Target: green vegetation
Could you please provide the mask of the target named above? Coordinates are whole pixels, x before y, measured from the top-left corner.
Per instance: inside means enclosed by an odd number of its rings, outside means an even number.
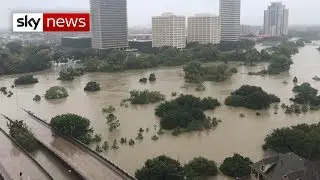
[[[244,157],[238,154],[235,154],[231,157],[229,157],[225,158],[219,169],[222,173],[228,176],[236,178],[237,177],[241,177],[249,175],[251,173],[251,169],[249,165],[253,163],[252,162],[248,157]]]
[[[41,100],[41,96],[37,95],[35,95],[33,99],[33,100],[37,102]]]
[[[65,98],[69,96],[68,92],[67,91],[64,87],[56,86],[54,86],[50,88],[46,91],[45,98],[48,99],[56,99]]]
[[[216,176],[218,172],[218,170],[217,166],[215,162],[211,160],[209,160],[203,157],[197,157],[192,160],[187,164],[184,167],[184,172],[186,173],[186,177],[189,179],[197,179],[195,178],[203,179],[208,176]]]
[[[164,129],[171,130],[175,128],[180,128],[188,130],[186,131],[198,130],[209,129],[213,127],[212,123],[211,118],[207,118],[203,110],[214,109],[221,104],[217,100],[210,97],[202,99],[195,97],[191,95],[180,95],[179,97],[173,100],[162,103],[156,107],[155,111],[155,115],[160,116],[160,126]]]
[[[102,139],[102,135],[100,134],[95,134],[94,138],[91,140],[98,143],[99,141],[100,143]]]
[[[267,149],[270,148],[280,153],[293,152],[298,155],[307,159],[312,160],[320,160],[320,149],[318,145],[320,142],[320,123],[316,124],[309,125],[305,124],[300,124],[296,126],[287,127],[273,130],[270,134],[266,136],[265,140],[265,144],[263,145],[263,149]]]
[[[84,70],[91,72],[110,72],[121,71],[129,69],[141,69],[154,67],[161,66],[175,66],[182,65],[188,62],[192,61],[197,60],[201,62],[211,62],[216,61],[220,59],[220,51],[233,51],[236,49],[240,49],[240,50],[252,48],[256,44],[252,41],[243,40],[236,42],[227,42],[221,43],[217,45],[211,44],[207,44],[191,43],[182,51],[176,48],[172,47],[168,47],[152,48],[151,46],[148,48],[144,47],[142,51],[138,55],[135,53],[130,53],[128,54],[122,51],[115,51],[117,50],[99,52],[98,54],[90,53],[83,54],[86,56],[84,60]]]
[[[311,86],[309,83],[304,83],[299,86],[295,86],[292,91],[295,93],[295,97],[290,99],[292,101],[296,103],[303,104],[307,104],[309,103],[314,106],[319,106],[320,104],[320,96],[317,96],[318,92],[318,90],[312,87]]]
[[[66,81],[70,81],[74,80],[75,77],[79,77],[79,76],[83,75],[83,69],[79,68],[76,69],[72,68],[68,68],[66,69],[62,69],[59,74],[58,80]]]
[[[105,151],[109,149],[109,146],[107,141],[104,141],[103,144],[102,149],[103,147],[103,151],[104,149]]]
[[[180,179],[184,179],[185,176],[187,180],[205,179],[209,176],[213,176],[217,175],[217,167],[215,162],[202,157],[195,158],[187,164],[185,166],[181,166],[180,162],[164,155],[162,155],[155,158],[147,160],[142,168],[137,170],[135,173],[135,177],[139,180],[144,180],[148,179],[157,180],[167,180]]]
[[[280,102],[280,98],[272,94],[269,94],[264,91],[263,91],[261,87],[247,85],[243,85],[237,90],[230,94],[232,95],[228,97],[225,100],[225,104],[229,106],[239,107],[243,107],[254,110],[258,110],[265,109],[270,107],[271,103]]]
[[[89,92],[99,91],[100,89],[100,84],[96,82],[92,81],[90,82],[88,82],[85,87],[84,90],[85,91],[91,91]]]
[[[120,126],[120,123],[116,116],[114,114],[110,113],[106,118],[107,120],[107,124],[109,127],[109,131],[113,131],[115,129]]]
[[[320,51],[320,47],[318,47],[317,50]]]
[[[135,172],[135,177],[139,180],[144,180],[148,179],[157,180],[181,179],[183,179],[183,169],[179,162],[164,155],[151,159],[148,159],[145,163],[143,167]]]
[[[154,73],[151,73],[149,76],[149,81],[155,81],[156,79],[156,77]]]
[[[78,116],[80,115],[73,114],[67,113],[69,114],[64,114],[56,116],[51,119],[50,125],[57,130],[62,133],[66,135],[71,136],[86,144],[90,144],[93,140],[92,136],[93,132],[93,130],[90,126],[90,120],[84,117]]]
[[[12,138],[19,144],[28,152],[33,154],[38,147],[38,143],[35,137],[31,131],[26,124],[21,121],[16,120],[12,122],[9,122],[7,125],[9,129],[9,133]]]
[[[38,79],[33,77],[33,75],[24,75],[22,76],[21,76],[14,80],[14,84],[16,85],[20,85],[33,84],[38,83]]]
[[[235,68],[229,69],[228,66],[223,64],[215,66],[206,67],[202,67],[200,62],[196,61],[190,61],[184,68],[185,78],[187,82],[198,83],[200,83],[204,81],[218,81],[218,82],[227,80],[231,77],[233,73],[237,72]]]
[[[8,42],[4,47],[0,48],[0,75],[8,74],[12,74],[32,72],[43,70],[49,68],[51,65],[50,61],[52,60],[52,52],[49,46],[45,45],[27,45],[23,46],[17,42]]]
[[[135,90],[131,91],[130,92],[130,98],[128,100],[133,104],[145,104],[154,103],[165,100],[165,95],[162,94],[158,91],[152,91],[146,90],[142,91]]]
[[[287,71],[290,69],[291,64],[293,64],[292,60],[288,57],[281,55],[277,55],[279,56],[273,56],[272,61],[271,61],[269,66],[268,67],[268,73],[271,74],[278,74],[282,72]]]
[[[109,107],[105,107],[101,110],[105,113],[112,114],[115,112],[115,109],[116,111],[115,107],[114,107],[111,105],[107,106]]]

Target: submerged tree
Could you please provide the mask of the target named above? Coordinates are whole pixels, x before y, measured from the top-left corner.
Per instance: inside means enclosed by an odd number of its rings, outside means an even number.
[[[80,115],[73,114],[67,113],[69,114],[64,114],[56,116],[52,118],[50,124],[53,128],[66,135],[72,136],[73,137],[86,144],[89,144],[92,140],[93,129],[90,126],[90,120],[84,117],[78,116]]]
[[[253,162],[247,157],[244,157],[239,154],[235,154],[231,157],[229,157],[225,158],[219,169],[224,174],[228,176],[236,178],[237,177],[241,177],[249,175],[251,173],[251,169],[250,166]]]
[[[33,153],[38,147],[38,143],[35,137],[31,131],[26,124],[22,121],[14,120],[16,121],[10,122],[7,125],[9,129],[9,133],[12,138],[27,151],[30,153]]]
[[[107,125],[109,126],[109,130],[112,131],[121,125],[120,124],[120,123],[116,116],[114,114],[110,113],[106,118],[107,120]]]

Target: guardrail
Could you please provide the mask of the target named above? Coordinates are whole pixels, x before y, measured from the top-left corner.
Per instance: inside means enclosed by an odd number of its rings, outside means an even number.
[[[33,113],[21,107],[20,108],[31,116],[36,120],[55,132],[61,136],[61,137],[74,144],[81,148],[89,151],[91,155],[104,164],[110,167],[110,165],[112,166],[111,168],[118,174],[124,178],[127,179],[129,178],[131,180],[138,180],[124,170],[122,169],[110,160],[95,151],[85,144],[76,139],[71,136],[65,135],[55,128],[51,127],[46,121],[38,117]],[[121,172],[122,174],[121,173],[120,175],[117,171]],[[123,174],[126,175],[125,177],[122,175]]]
[[[30,154],[17,142],[8,134],[0,127],[0,131],[5,135],[12,141],[13,141],[15,145],[16,145],[31,159],[36,165],[37,166],[39,167],[42,172],[46,174],[49,178],[49,179],[54,180],[54,179],[39,163],[30,155],[32,154]],[[11,122],[12,122],[12,120],[6,116],[2,114],[1,115],[3,116],[8,120]]]
[[[77,167],[75,167],[69,163],[62,157],[57,153],[49,147],[43,143],[39,140],[37,138],[38,143],[48,150],[49,151],[55,156],[62,162],[69,167],[83,180],[89,180],[88,178],[83,175],[80,171],[75,168]]]

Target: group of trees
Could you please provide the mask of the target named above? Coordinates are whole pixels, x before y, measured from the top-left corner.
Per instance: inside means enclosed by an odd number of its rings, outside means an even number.
[[[73,137],[78,140],[86,144],[90,144],[93,140],[93,130],[90,126],[90,120],[84,117],[74,114],[73,114],[67,113],[69,114],[64,114],[56,116],[52,118],[50,124],[53,128],[66,135]]]
[[[152,91],[146,90],[142,91],[136,90],[132,90],[134,91],[130,91],[130,98],[128,100],[133,104],[145,104],[154,103],[165,100],[165,95],[160,93],[159,91]]]
[[[38,83],[38,79],[33,77],[33,75],[24,75],[22,76],[21,76],[14,80],[14,84],[16,85],[20,85],[33,84]]]
[[[161,66],[173,66],[182,65],[186,63],[191,61],[208,62],[216,61],[221,59],[220,51],[227,51],[231,50],[240,49],[240,50],[250,48],[254,46],[254,42],[250,41],[243,40],[238,42],[231,42],[221,43],[217,45],[212,44],[208,44],[190,43],[184,50],[180,50],[176,48],[172,47],[167,47],[153,48],[149,51],[144,51],[137,54],[135,53],[128,53],[121,51],[106,51],[105,53],[98,55],[92,55],[91,53],[87,53],[87,56],[84,60],[84,67],[86,71],[97,72],[107,72],[122,71],[128,69],[140,69]]]
[[[91,81],[87,83],[84,89],[84,91],[91,91],[89,92],[99,91],[100,89],[100,84],[96,82],[92,81]]]
[[[7,74],[23,73],[43,70],[48,68],[51,66],[52,54],[51,48],[47,45],[28,45],[22,46],[22,44],[18,42],[9,42],[2,48],[0,48],[0,75]]]
[[[203,111],[210,109],[214,109],[220,105],[219,101],[210,97],[202,99],[195,97],[191,95],[180,95],[179,97],[173,100],[162,103],[155,108],[155,115],[161,118],[160,123],[161,128],[168,130],[171,130],[176,128],[180,128],[185,129],[188,131],[196,130],[209,129],[213,127],[213,123],[211,118],[206,116]]]
[[[261,87],[247,85],[243,85],[237,90],[231,93],[231,96],[227,97],[225,100],[225,104],[229,106],[240,107],[245,107],[249,109],[258,110],[269,108],[271,104],[276,102],[280,102],[280,98],[272,94],[269,94],[264,91],[263,91]]]
[[[62,69],[59,74],[58,80],[66,81],[70,81],[74,80],[75,77],[78,77],[84,74],[84,70],[80,68],[75,69],[73,68],[65,68],[67,69]]]
[[[204,81],[218,81],[218,82],[226,80],[232,76],[232,74],[237,72],[237,68],[233,68],[229,69],[228,65],[223,64],[215,66],[202,67],[201,63],[197,61],[190,61],[183,69],[185,74],[185,78],[187,82],[198,83],[200,83]]]
[[[67,91],[64,87],[58,86],[54,86],[50,88],[46,91],[45,96],[46,99],[59,99],[68,97],[69,95]]]
[[[320,123],[316,124],[309,125],[305,124],[301,124],[296,126],[282,128],[273,130],[270,134],[266,136],[264,146],[263,144],[263,149],[267,149],[269,148],[281,153],[292,152],[300,156],[310,160],[320,160],[320,146],[319,148],[320,140]]]
[[[138,169],[135,173],[135,177],[139,180],[168,180],[175,179],[198,180],[205,179],[211,176],[216,176],[218,173],[218,168],[216,162],[212,160],[209,160],[203,157],[197,157],[190,161],[186,164],[184,166],[180,164],[180,162],[164,155],[162,155],[155,158],[147,160],[142,168]],[[234,156],[226,158],[220,167],[221,172],[228,176],[235,177],[241,177],[246,176],[250,174],[250,167],[249,165],[253,163],[249,158],[243,157],[238,154],[234,154]]]
[[[12,138],[28,152],[31,153],[35,152],[35,151],[38,147],[38,143],[35,137],[31,131],[28,127],[23,121],[15,120],[16,121],[9,122],[7,125],[9,129],[9,133]]]
[[[202,157],[195,158],[183,167],[180,162],[164,155],[162,155],[155,158],[147,160],[142,168],[136,171],[135,176],[138,180],[145,180],[149,179],[158,180],[184,179],[185,178],[189,180],[200,179],[210,176],[214,176],[217,175],[218,171],[217,165],[214,161],[208,160]]]
[[[296,85],[293,89],[294,94],[295,92],[295,97],[289,99],[292,101],[299,104],[304,104],[305,106],[309,104],[310,105],[310,109],[319,109],[320,103],[320,96],[317,96],[318,92],[318,90],[314,88],[308,83],[304,83],[300,85]]]

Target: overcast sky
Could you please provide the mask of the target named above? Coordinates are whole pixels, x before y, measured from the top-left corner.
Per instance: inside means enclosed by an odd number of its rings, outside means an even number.
[[[128,22],[129,26],[142,25],[151,25],[151,16],[158,15],[164,12],[174,12],[174,13],[186,16],[199,13],[209,13],[219,15],[219,0],[128,0]],[[13,11],[18,11],[23,12],[27,11],[31,12],[56,11],[89,11],[89,0],[0,0],[1,3],[0,8],[0,15],[1,19],[0,28],[10,28],[11,24],[11,15]],[[293,25],[320,24],[320,0],[276,0],[284,2],[289,10],[289,24]],[[269,5],[269,3],[275,0],[242,0],[241,15],[241,24],[262,25],[264,9]]]

